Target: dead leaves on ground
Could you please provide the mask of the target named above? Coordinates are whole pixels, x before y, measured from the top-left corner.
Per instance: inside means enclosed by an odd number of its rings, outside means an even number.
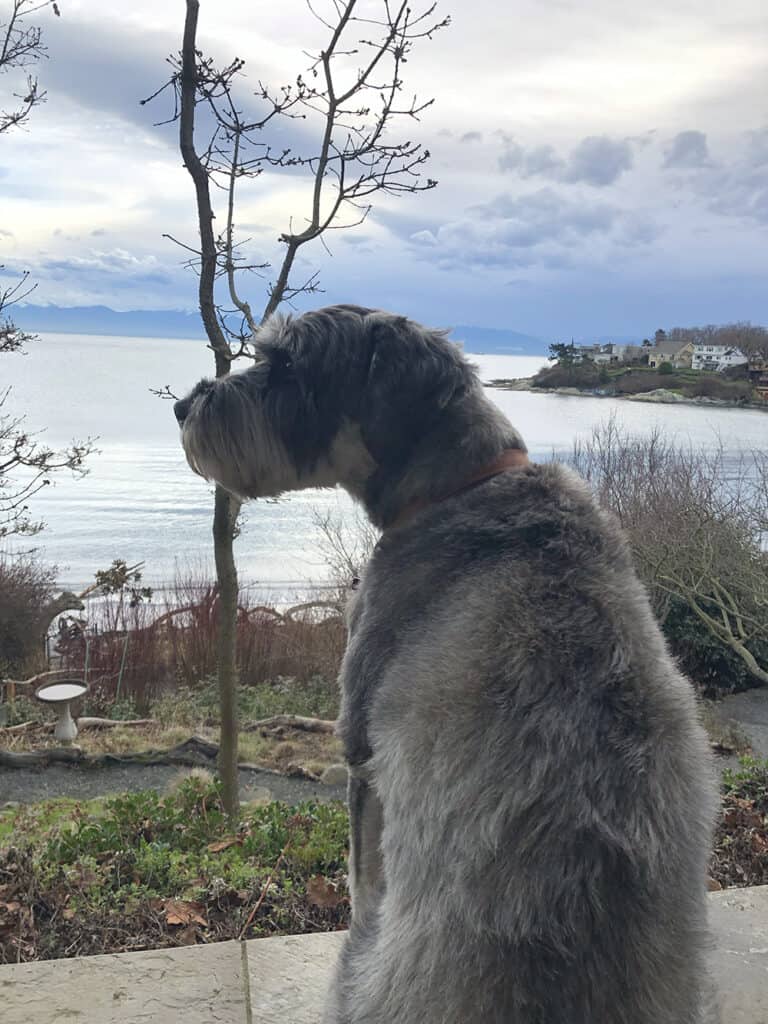
[[[306,886],[307,900],[310,905],[323,909],[335,909],[347,898],[339,893],[337,885],[321,875],[317,875],[308,880]]]

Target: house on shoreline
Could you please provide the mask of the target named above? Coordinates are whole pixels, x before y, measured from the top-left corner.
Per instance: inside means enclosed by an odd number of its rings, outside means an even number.
[[[648,349],[648,366],[652,369],[658,369],[663,363],[668,363],[675,369],[688,369],[692,367],[695,345],[689,341],[678,341],[670,339],[664,339],[658,341],[652,348]]]
[[[731,345],[723,345],[700,343],[695,343],[691,366],[693,370],[721,372],[731,367],[746,364],[750,361],[739,349]]]

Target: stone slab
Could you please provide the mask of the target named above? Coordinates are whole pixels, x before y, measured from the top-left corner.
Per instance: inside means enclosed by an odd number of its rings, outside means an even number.
[[[731,889],[712,894],[710,898],[710,923],[716,946],[710,958],[711,970],[719,992],[723,1024],[768,1024],[768,885],[744,889]]]
[[[336,932],[251,940],[246,943],[250,994],[253,1024],[319,1024],[333,969],[345,936],[345,932]]]
[[[4,1024],[231,1024],[320,1024],[325,996],[345,934],[340,932],[223,943],[175,949],[0,966],[0,1021]],[[723,1024],[768,1024],[768,885],[750,889],[732,889],[710,895],[710,916],[715,946],[711,955],[711,972],[719,990]]]
[[[252,1024],[248,1009],[244,984],[243,953],[240,943],[231,941],[211,945],[30,963],[0,967],[0,1021],[4,1024],[177,1024]]]

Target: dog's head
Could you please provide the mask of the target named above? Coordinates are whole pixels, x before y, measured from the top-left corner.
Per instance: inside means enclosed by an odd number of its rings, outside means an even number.
[[[430,330],[400,316],[354,306],[335,306],[291,318],[275,317],[255,337],[256,361],[248,370],[214,381],[202,381],[175,408],[188,461],[195,471],[243,497],[269,496],[288,490],[340,484],[360,496],[373,474],[397,475],[425,437],[434,431],[450,405],[480,387],[473,369],[443,332]]]

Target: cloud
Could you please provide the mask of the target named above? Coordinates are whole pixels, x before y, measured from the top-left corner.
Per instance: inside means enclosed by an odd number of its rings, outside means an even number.
[[[634,146],[643,144],[636,138],[614,139],[606,135],[585,137],[572,149],[567,158],[560,156],[552,145],[545,144],[527,149],[510,137],[501,133],[504,141],[504,149],[498,161],[501,172],[515,171],[524,179],[540,176],[552,181],[571,184],[582,183],[600,188],[613,184],[624,172],[630,170],[634,164]]]
[[[408,235],[408,243],[412,249],[443,269],[455,269],[464,266],[502,266],[507,269],[537,266],[560,269],[573,265],[578,254],[596,238],[625,247],[646,245],[659,236],[660,228],[640,213],[626,214],[617,206],[603,202],[588,202],[572,199],[548,187],[533,192],[521,195],[501,193],[488,202],[468,208],[464,216],[447,221],[437,227],[423,228]]]
[[[565,180],[571,182],[582,182],[598,187],[609,185],[618,179],[623,172],[631,169],[635,160],[631,142],[627,139],[614,140],[606,136],[591,136],[582,140],[571,153],[565,175]]]
[[[710,160],[706,134],[696,130],[689,130],[678,133],[671,141],[665,149],[665,156],[663,165],[665,169],[684,168],[684,169],[699,168],[709,166]]]
[[[470,131],[461,135],[458,142],[465,144],[475,142],[482,142],[482,133],[478,131]]]
[[[689,190],[711,214],[764,225],[768,223],[768,128],[744,132],[740,142],[731,142],[726,158],[714,160],[710,158],[706,137],[700,132],[684,132],[674,137],[664,165],[669,166],[670,155],[678,161],[672,165],[683,173],[678,176],[678,188]]]
[[[34,277],[41,280],[70,281],[92,286],[96,291],[104,286],[121,290],[130,289],[138,285],[170,284],[174,281],[172,275],[165,270],[154,255],[135,255],[123,249],[116,249],[107,252],[92,250],[81,256],[61,257],[45,255],[26,261],[24,269],[29,269]],[[7,270],[15,269],[8,260]]]

